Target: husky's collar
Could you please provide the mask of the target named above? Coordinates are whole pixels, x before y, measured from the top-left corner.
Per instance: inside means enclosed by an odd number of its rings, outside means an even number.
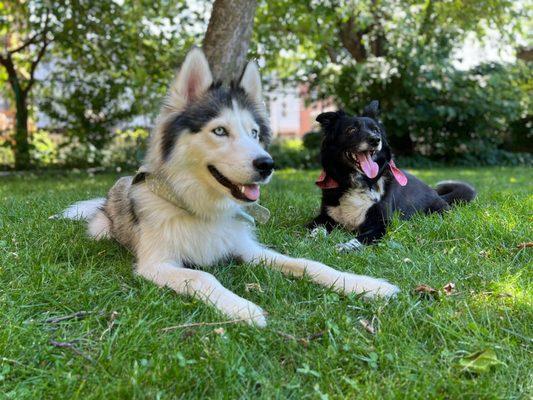
[[[148,172],[140,169],[134,177],[132,181],[132,185],[143,183],[145,183],[148,189],[154,194],[172,204],[176,207],[181,209],[194,216],[201,217],[186,206],[186,204],[179,198],[171,187],[167,180],[157,174]]]
[[[148,172],[142,169],[141,168],[133,178],[132,185],[143,183],[147,184],[147,187],[152,193],[191,215],[200,218],[205,219],[205,217],[198,214],[193,211],[187,206],[183,200],[179,198],[166,179],[157,174]],[[239,208],[239,211],[235,217],[241,219],[250,224],[255,226],[255,220],[262,224],[266,223],[270,217],[270,211],[266,208],[256,203],[253,203]]]

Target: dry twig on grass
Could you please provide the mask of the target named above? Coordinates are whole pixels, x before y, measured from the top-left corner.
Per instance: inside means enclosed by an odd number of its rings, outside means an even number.
[[[224,321],[218,322],[205,322],[191,323],[172,326],[166,327],[161,329],[161,332],[167,332],[179,329],[186,328],[197,327],[208,326],[227,325],[250,320],[253,317],[247,317],[249,318],[244,318]]]
[[[84,358],[94,364],[94,360],[90,357],[77,348],[73,343],[69,342],[59,342],[51,339],[50,343],[52,346],[60,348],[67,348],[71,350],[76,354]]]
[[[78,312],[68,315],[60,317],[55,317],[47,319],[43,322],[46,323],[55,324],[61,322],[73,319],[80,319],[84,318],[93,313],[92,311],[78,311]]]

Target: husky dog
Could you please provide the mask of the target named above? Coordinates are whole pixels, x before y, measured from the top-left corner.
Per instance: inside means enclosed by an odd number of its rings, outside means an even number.
[[[194,48],[188,54],[170,89],[155,126],[143,166],[135,177],[124,177],[118,180],[105,198],[76,203],[63,212],[62,217],[88,220],[88,234],[95,239],[112,238],[131,250],[136,257],[135,272],[158,285],[168,287],[180,294],[187,294],[213,305],[227,316],[265,327],[267,317],[261,308],[227,289],[210,273],[186,266],[208,267],[229,258],[272,267],[292,276],[308,275],[313,281],[344,293],[361,293],[368,297],[394,295],[399,289],[383,280],[339,271],[315,261],[286,257],[257,243],[251,223],[241,217],[244,206],[256,202],[260,195],[259,184],[267,183],[272,175],[274,162],[265,149],[271,136],[262,95],[261,80],[256,64],[250,61],[238,82],[226,88],[214,82],[206,57],[200,49]]]
[[[418,212],[428,213],[448,211],[453,204],[472,201],[476,195],[475,190],[467,183],[450,181],[438,183],[434,190],[415,177],[397,168],[392,157],[383,125],[377,120],[379,103],[373,100],[364,110],[362,116],[350,116],[342,111],[321,113],[317,118],[323,129],[324,137],[321,149],[321,158],[323,171],[316,183],[322,190],[322,202],[320,214],[308,225],[317,233],[319,227],[330,232],[335,226],[342,226],[357,233],[357,238],[336,246],[339,251],[359,250],[365,244],[369,244],[378,240],[385,234],[387,225],[395,212],[399,212],[401,218],[408,219]]]

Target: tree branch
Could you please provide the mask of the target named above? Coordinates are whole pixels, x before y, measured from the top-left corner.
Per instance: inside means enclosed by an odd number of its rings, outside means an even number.
[[[41,32],[37,32],[26,41],[18,47],[15,48],[11,50],[7,49],[9,54],[13,54],[19,52],[23,50],[30,45],[36,43],[36,39],[42,34],[46,32],[43,31]]]
[[[340,40],[343,46],[352,56],[358,62],[365,61],[367,57],[367,53],[362,41],[364,35],[370,32],[372,26],[366,29],[362,30],[357,30],[355,26],[355,20],[353,16],[345,22],[340,25],[340,29],[339,34]]]
[[[51,41],[49,41],[45,40],[43,44],[43,45],[39,51],[35,60],[31,63],[29,76],[28,83],[24,89],[22,90],[26,93],[29,92],[29,91],[35,82],[35,76],[34,78],[35,71],[39,63],[45,54],[47,46],[49,45]]]
[[[8,79],[13,90],[16,93],[21,90],[20,81],[10,54],[9,53],[5,56],[0,55],[0,64],[4,66],[6,70],[8,75]]]
[[[20,46],[16,48],[11,50],[7,49],[7,50],[9,54],[13,54],[21,51],[30,45],[37,43],[36,39],[40,36],[41,36],[46,39],[46,34],[49,30],[49,19],[50,11],[47,9],[44,21],[44,26],[42,30],[36,33],[27,40],[23,42]]]

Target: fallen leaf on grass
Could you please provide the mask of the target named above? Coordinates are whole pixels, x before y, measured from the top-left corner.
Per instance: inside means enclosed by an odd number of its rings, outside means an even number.
[[[247,292],[256,291],[260,293],[263,293],[263,289],[261,287],[259,283],[246,283],[245,286],[245,291]]]
[[[435,289],[427,285],[423,284],[421,284],[414,289],[414,292],[417,293],[422,296],[427,297],[434,297],[434,298],[438,297],[438,291]]]
[[[521,243],[516,246],[519,249],[523,249],[531,247],[533,247],[533,242],[523,242],[525,243]]]
[[[468,355],[459,360],[459,366],[463,369],[461,370],[476,373],[481,373],[488,372],[490,368],[497,365],[505,364],[498,359],[495,353],[492,349],[489,349],[476,352]]]
[[[371,322],[365,319],[360,319],[359,322],[362,325],[365,330],[372,334],[376,334],[376,330]]]
[[[455,289],[455,284],[451,282],[450,282],[444,286],[443,289],[446,295],[451,295],[454,293]]]

